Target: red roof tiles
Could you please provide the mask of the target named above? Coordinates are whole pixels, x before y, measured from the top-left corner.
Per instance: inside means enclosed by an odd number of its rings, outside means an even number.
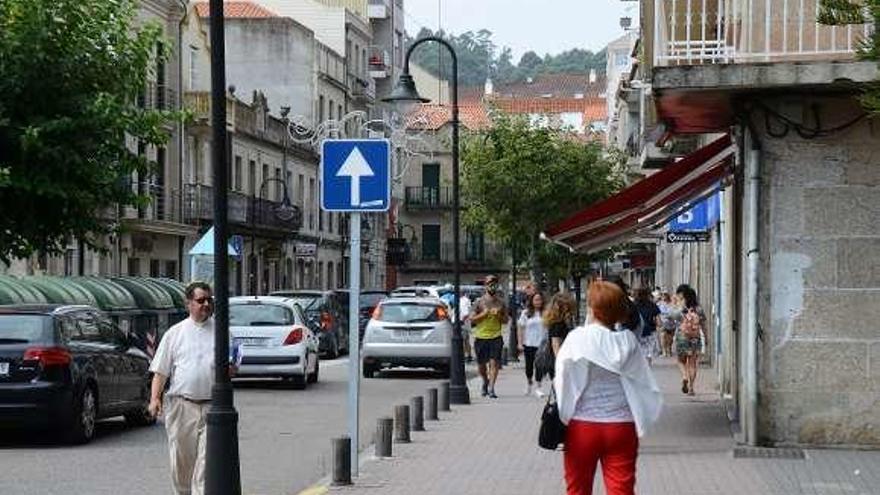
[[[228,1],[224,3],[224,18],[250,19],[257,18],[274,18],[279,16],[273,12],[255,3],[244,1]],[[202,18],[209,18],[209,5],[206,1],[195,5],[197,15]]]

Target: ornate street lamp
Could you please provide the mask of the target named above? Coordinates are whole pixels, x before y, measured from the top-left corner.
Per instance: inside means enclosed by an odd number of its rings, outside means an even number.
[[[438,37],[425,37],[414,42],[406,52],[403,71],[392,93],[382,100],[404,106],[412,106],[431,101],[419,95],[409,69],[410,57],[415,48],[426,42],[432,41],[442,44],[452,56],[452,160],[453,190],[453,228],[454,258],[453,262],[454,284],[454,330],[452,340],[452,353],[450,367],[450,402],[456,404],[470,404],[469,394],[465,378],[461,326],[459,315],[459,307],[461,290],[460,271],[460,226],[459,161],[459,125],[458,86],[458,64],[456,52],[448,42]],[[400,111],[406,116],[406,108]]]

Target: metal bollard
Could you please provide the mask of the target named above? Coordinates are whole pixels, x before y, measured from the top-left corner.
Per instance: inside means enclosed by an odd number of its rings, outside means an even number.
[[[376,457],[392,457],[392,451],[393,419],[389,417],[385,417],[377,419],[377,426],[375,440],[375,453]]]
[[[449,392],[450,386],[450,381],[440,383],[439,394],[439,407],[440,411],[446,412],[451,411],[450,406]]]
[[[333,485],[352,485],[351,472],[351,441],[349,436],[332,439]]]
[[[426,405],[427,403],[426,418],[429,420],[434,421],[439,420],[438,413],[438,389],[434,388],[427,389],[427,398]]]
[[[394,441],[397,443],[410,443],[410,426],[409,422],[410,416],[409,405],[396,405],[394,411]]]
[[[424,424],[424,400],[422,396],[411,397],[410,408],[411,406],[411,431],[425,431]]]

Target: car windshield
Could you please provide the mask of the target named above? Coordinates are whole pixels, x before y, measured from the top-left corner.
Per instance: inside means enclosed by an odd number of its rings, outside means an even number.
[[[289,308],[282,306],[269,304],[251,303],[230,305],[229,312],[229,324],[232,326],[274,326],[291,325],[295,323],[293,312]]]
[[[374,307],[387,296],[383,293],[370,293],[366,294],[361,294],[359,298],[359,303],[361,308]]]
[[[51,330],[51,317],[44,315],[0,315],[0,344],[22,344],[50,340]]]
[[[396,323],[411,323],[440,321],[441,318],[438,312],[438,306],[421,303],[391,303],[382,305],[380,320],[382,321]]]
[[[295,296],[289,296],[296,304],[298,304],[303,311],[311,311],[316,310],[319,308],[322,298],[318,295],[311,296],[307,295],[299,295]]]

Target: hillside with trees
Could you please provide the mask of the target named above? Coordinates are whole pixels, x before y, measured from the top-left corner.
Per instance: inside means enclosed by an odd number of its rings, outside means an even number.
[[[589,50],[575,48],[556,55],[546,54],[542,57],[533,51],[525,52],[515,64],[512,51],[509,47],[498,47],[492,40],[492,32],[484,29],[474,32],[468,31],[458,35],[422,28],[414,38],[407,37],[408,44],[427,36],[439,36],[449,41],[455,48],[459,61],[459,81],[462,86],[474,86],[483,84],[489,76],[497,84],[517,82],[543,74],[567,73],[572,74],[588,74],[592,68],[601,74],[605,72],[606,62],[606,54],[604,50],[595,53]],[[437,44],[429,43],[419,48],[413,55],[412,61],[436,76],[443,76],[450,69],[451,61],[448,53]]]

